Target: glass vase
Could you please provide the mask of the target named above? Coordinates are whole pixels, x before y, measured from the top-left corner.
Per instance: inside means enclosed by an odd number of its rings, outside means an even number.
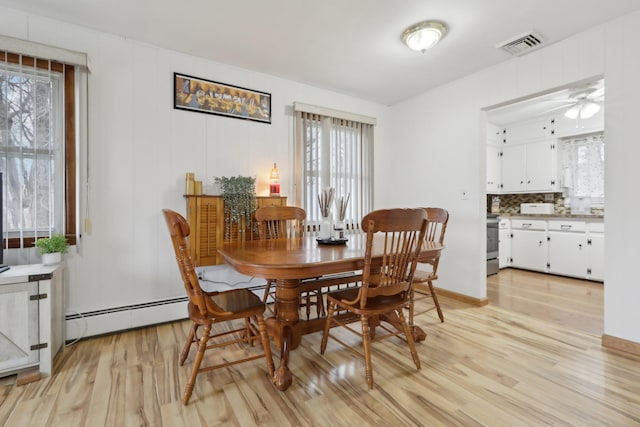
[[[326,216],[328,217],[322,217],[321,223],[320,224],[319,237],[322,239],[330,239],[332,234],[332,223],[331,216]]]

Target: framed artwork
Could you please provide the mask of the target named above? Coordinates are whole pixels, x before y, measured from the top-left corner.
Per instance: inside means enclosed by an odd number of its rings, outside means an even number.
[[[271,94],[182,74],[174,72],[174,108],[224,116],[266,123],[271,123]]]

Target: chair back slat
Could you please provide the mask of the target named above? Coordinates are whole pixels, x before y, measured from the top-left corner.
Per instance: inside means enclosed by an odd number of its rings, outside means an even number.
[[[210,298],[206,297],[200,285],[192,260],[188,246],[187,239],[190,234],[190,228],[185,218],[177,212],[167,209],[162,210],[170,234],[179,270],[185,287],[186,293],[190,300],[198,309],[203,316],[210,314],[224,315],[229,313],[223,310]]]
[[[304,233],[304,221],[306,217],[306,212],[302,208],[291,206],[269,206],[260,208],[255,211],[255,218],[258,223],[260,239],[275,239],[282,238],[301,237]]]
[[[380,296],[390,296],[409,291],[411,287],[417,259],[426,230],[427,224],[427,212],[422,209],[388,209],[371,212],[363,218],[362,228],[367,234],[362,286],[359,293],[358,297],[361,308],[365,308],[368,299]],[[382,252],[378,273],[378,265],[372,265],[372,256],[374,245],[376,245],[376,252]]]
[[[449,214],[447,210],[440,208],[426,207],[428,208],[423,208],[427,214],[427,229],[425,235],[425,241],[433,241],[444,245],[444,240],[449,218]],[[437,271],[437,265],[439,262],[439,257],[435,259],[427,260],[422,259],[419,261],[433,265],[433,272]]]

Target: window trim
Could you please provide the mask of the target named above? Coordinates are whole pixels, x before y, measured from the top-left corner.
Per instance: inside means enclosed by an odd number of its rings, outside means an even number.
[[[7,62],[19,65],[34,66],[41,69],[56,71],[63,74],[64,112],[64,135],[63,140],[65,153],[64,188],[64,207],[63,232],[71,246],[76,244],[76,226],[77,222],[76,213],[77,200],[76,175],[76,154],[77,150],[76,137],[76,66],[50,60],[17,54],[0,50],[0,56],[6,56]],[[25,237],[21,238],[13,237],[6,238],[2,235],[3,243],[3,248],[14,249],[35,247],[35,237]]]

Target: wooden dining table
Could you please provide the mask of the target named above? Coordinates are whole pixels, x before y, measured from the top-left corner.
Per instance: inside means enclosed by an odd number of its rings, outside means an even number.
[[[227,263],[243,274],[276,280],[275,316],[265,319],[269,333],[280,350],[280,364],[274,374],[273,383],[279,390],[285,390],[292,384],[292,376],[289,366],[289,352],[299,346],[302,335],[323,330],[326,318],[321,316],[305,320],[299,317],[300,292],[346,283],[356,283],[361,280],[361,271],[364,265],[366,233],[347,235],[348,241],[342,244],[321,244],[312,236],[285,239],[251,240],[226,243],[218,250]],[[439,257],[444,246],[437,242],[424,241],[420,259],[429,260]],[[382,242],[374,241],[372,252],[372,265],[382,256]],[[416,326],[414,336],[424,339],[427,335]]]

